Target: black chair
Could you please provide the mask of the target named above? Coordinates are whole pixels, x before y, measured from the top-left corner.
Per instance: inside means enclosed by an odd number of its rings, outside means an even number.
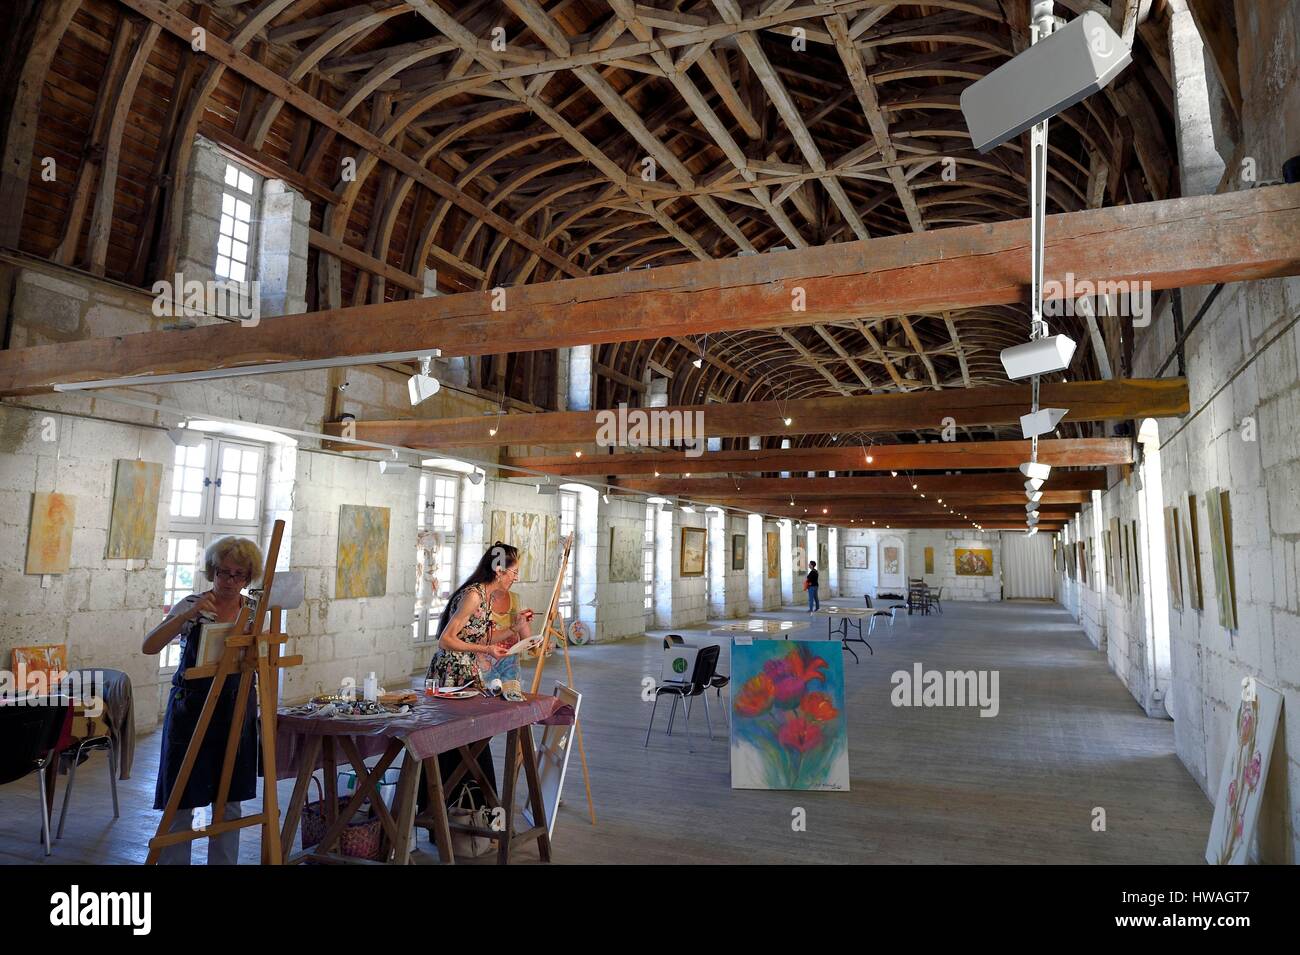
[[[939,611],[939,613],[943,614],[941,603],[942,587],[928,593],[930,607],[931,606]]]
[[[686,725],[688,740],[688,750],[693,753],[693,745],[689,728],[691,701],[694,697],[703,695],[710,686],[716,670],[720,649],[717,645],[708,645],[698,650],[690,680],[681,683],[665,681],[656,687],[654,705],[643,748],[647,747],[652,729],[659,696],[665,694],[672,696],[673,700],[668,727],[668,736],[672,734],[672,727],[678,702],[685,700]],[[712,735],[706,699],[705,704],[710,740]]]
[[[873,607],[872,599],[870,595],[864,595],[865,607],[869,609]]]
[[[119,803],[116,783],[118,774],[118,759],[115,741],[111,735],[97,735],[74,741],[72,745],[59,754],[60,761],[68,766],[68,776],[55,838],[62,838],[70,799],[76,777],[77,767],[91,752],[102,751],[107,752],[107,762],[109,774],[114,818],[120,818]]]
[[[663,643],[664,649],[669,649],[675,645],[679,646],[684,644],[684,638],[678,634],[669,634],[664,637]]]
[[[42,831],[46,857],[51,854],[50,818],[46,790],[45,769],[57,755],[54,751],[59,741],[71,702],[53,698],[48,702],[34,704],[11,700],[0,703],[0,785],[23,779],[32,772],[38,772]]]

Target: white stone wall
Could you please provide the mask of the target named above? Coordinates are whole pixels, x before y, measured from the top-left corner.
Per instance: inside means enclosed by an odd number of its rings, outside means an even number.
[[[1002,556],[1000,533],[990,531],[926,530],[914,529],[905,532],[907,543],[906,549],[907,577],[922,578],[934,589],[941,588],[943,601],[997,601],[1001,599]],[[957,548],[984,548],[992,550],[993,574],[988,577],[958,576],[955,571],[955,552]],[[934,549],[934,573],[925,573],[924,551],[927,546]]]
[[[713,614],[723,618],[745,617],[750,611],[750,601],[748,575],[749,562],[748,541],[746,539],[745,568],[737,570],[732,568],[732,540],[737,535],[747,537],[749,533],[746,515],[730,513],[724,522],[725,532],[722,544],[725,573],[725,588],[723,606]]]
[[[646,628],[645,597],[644,582],[639,575],[635,582],[611,583],[609,579],[609,536],[611,527],[619,527],[633,533],[639,542],[643,539],[645,524],[645,505],[643,499],[623,498],[611,496],[609,505],[599,503],[597,577],[599,605],[594,614],[595,627],[593,637],[597,641],[611,641],[642,634]]]
[[[686,513],[678,510],[666,515],[673,518],[671,524],[672,612],[668,626],[681,627],[705,623],[709,615],[709,605],[705,576],[682,577],[680,573],[681,539],[681,529],[685,527],[707,528],[706,515],[701,509],[693,513]]]

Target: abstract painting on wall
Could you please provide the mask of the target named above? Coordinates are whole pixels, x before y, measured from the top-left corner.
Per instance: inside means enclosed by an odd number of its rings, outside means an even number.
[[[1228,741],[1205,857],[1209,864],[1243,864],[1247,862],[1258,821],[1282,704],[1281,694],[1248,676],[1244,682],[1242,697]]]
[[[766,568],[766,575],[768,579],[777,579],[779,575],[779,558],[780,540],[778,532],[767,532],[765,546]]]
[[[1214,570],[1216,599],[1219,610],[1219,623],[1226,629],[1232,631],[1237,629],[1235,574],[1232,551],[1232,534],[1229,492],[1216,487],[1211,489],[1206,496],[1212,560]]]
[[[136,460],[117,459],[115,463],[115,480],[105,558],[149,558],[153,556],[163,468],[161,464]]]
[[[1139,545],[1139,530],[1137,520],[1131,521],[1131,545],[1134,591],[1135,594],[1140,594],[1141,584]]]
[[[703,576],[705,572],[705,561],[707,557],[707,531],[703,528],[681,527],[680,544],[679,575],[683,577]]]
[[[386,507],[373,507],[341,504],[339,512],[335,590],[335,599],[371,597],[385,595],[389,544],[390,509]]]
[[[1088,580],[1087,561],[1086,549],[1084,542],[1076,542],[1077,553],[1080,582],[1086,586]]]
[[[507,539],[508,532],[507,519],[507,513],[500,510],[492,510],[490,517],[490,530],[488,546],[494,545],[497,541],[508,544],[512,542]]]
[[[792,550],[792,567],[794,575],[798,577],[803,575],[807,572],[805,548],[797,543]]]
[[[1104,532],[1104,552],[1106,579],[1106,584],[1108,588],[1113,588],[1114,584],[1114,554],[1112,546],[1112,537],[1109,529]]]
[[[561,555],[559,518],[553,515],[545,515],[545,524],[544,547],[543,555],[544,579],[552,579],[558,574]],[[571,554],[571,560],[576,559],[576,555]]]
[[[818,567],[825,571],[829,571],[828,544],[825,540],[819,542],[818,547]]]
[[[610,541],[609,578],[612,583],[626,583],[641,580],[643,572],[642,533],[636,528],[614,525],[609,528]]]
[[[34,575],[63,574],[69,570],[72,535],[75,518],[75,498],[69,495],[54,493],[38,492],[33,494],[31,519],[26,557],[25,573]]]
[[[868,569],[869,557],[869,548],[865,546],[853,545],[845,545],[844,550],[844,569]]]
[[[1181,561],[1179,551],[1180,540],[1178,507],[1165,507],[1164,512],[1166,559],[1168,584],[1171,607],[1181,611],[1183,607],[1181,572]]]
[[[1182,516],[1182,549],[1187,571],[1187,585],[1188,603],[1191,609],[1198,610],[1203,609],[1203,591],[1199,557],[1199,528],[1196,509],[1196,495],[1189,495],[1187,505]]]
[[[843,662],[839,647],[832,643],[829,651],[824,641],[770,640],[736,637],[731,652],[731,672],[736,689],[732,701],[731,740],[731,786],[736,789],[848,791],[850,787]]]
[[[746,553],[747,539],[746,535],[737,534],[732,536],[732,547],[731,570],[744,570],[746,565]]]
[[[933,547],[925,547],[923,552],[924,556],[924,574],[934,574],[934,551]]]
[[[956,576],[993,576],[993,555],[991,549],[964,548],[956,548],[954,559]]]
[[[883,546],[881,554],[881,568],[884,575],[895,576],[901,573],[901,550],[896,546]]]
[[[519,549],[520,582],[529,583],[536,582],[540,579],[545,551],[544,525],[540,515],[529,513],[510,512],[509,517],[509,528],[507,542]]]

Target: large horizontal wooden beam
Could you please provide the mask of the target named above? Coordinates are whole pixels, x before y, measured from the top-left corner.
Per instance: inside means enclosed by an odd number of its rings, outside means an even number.
[[[872,463],[865,463],[862,447],[777,450],[752,450],[709,452],[692,458],[680,452],[617,453],[605,455],[522,457],[502,459],[501,464],[552,474],[579,476],[677,474],[720,474],[753,472],[898,471],[998,470],[1016,468],[1029,458],[1031,447],[1028,441],[967,441],[910,445],[878,445],[871,448]],[[1056,467],[1094,467],[1134,462],[1129,439],[1106,439],[1063,439],[1039,441],[1039,461]]]
[[[810,520],[826,514],[888,520],[896,516],[928,517],[934,519],[967,519],[971,521],[1000,518],[1024,520],[1026,514],[1023,495],[1018,502],[995,505],[955,502],[951,512],[931,501],[900,502],[896,500],[876,498],[853,498],[831,501],[822,499],[790,502],[780,498],[740,498],[690,499],[694,503],[768,511],[779,509],[783,514],[807,515]],[[1044,504],[1040,503],[1040,514],[1044,520],[1070,520],[1082,508],[1080,503]]]
[[[875,433],[1013,424],[1030,409],[1031,393],[1028,384],[795,400],[701,404],[652,409],[628,409],[626,415],[612,411],[556,412],[528,415],[354,422],[356,439],[417,448],[459,448],[510,445],[624,445],[653,443],[664,448],[674,436],[702,442],[704,438],[866,432]],[[1040,387],[1043,406],[1068,408],[1068,421],[1094,421],[1183,415],[1190,409],[1186,379],[1169,378],[1045,383]]]
[[[787,251],[421,299],[415,299],[281,317],[250,328],[204,327],[44,346],[0,353],[0,395],[38,393],[58,383],[329,359],[364,365],[385,352],[440,349],[445,356],[475,355],[743,330],[1020,303],[1028,295],[1030,260],[1028,221],[1015,220]],[[1045,272],[1047,291],[1065,295],[1067,273],[1073,280],[1147,282],[1156,289],[1300,274],[1300,185],[1280,186],[1067,213],[1047,218]],[[410,160],[391,155],[383,157],[405,172]]]
[[[842,476],[830,477],[755,478],[619,479],[614,485],[623,489],[691,498],[735,494],[772,495],[790,494],[800,498],[854,495],[901,496],[916,497],[919,492],[935,497],[970,497],[1002,492],[1021,494],[1025,478],[1017,471],[1004,473],[980,472],[971,474],[865,477]],[[1106,473],[1099,470],[1057,471],[1043,487],[1046,492],[1086,492],[1106,489]]]
[[[891,508],[906,510],[919,508],[927,512],[943,509],[944,504],[955,507],[976,508],[982,507],[1005,508],[1013,506],[1022,510],[1027,502],[1024,492],[1000,491],[936,494],[920,498],[916,492],[893,495],[849,493],[836,497],[817,495],[751,493],[743,489],[739,492],[675,494],[667,489],[659,490],[648,488],[644,492],[660,496],[740,507],[755,506],[794,501],[797,505],[818,508],[836,503],[850,503],[883,510],[887,514]],[[1090,491],[1057,490],[1044,492],[1039,503],[1049,507],[1080,507],[1090,500]],[[616,486],[626,489],[625,484]]]

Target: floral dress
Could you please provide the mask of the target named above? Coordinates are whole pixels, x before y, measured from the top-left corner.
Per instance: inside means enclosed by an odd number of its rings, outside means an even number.
[[[480,675],[479,654],[439,649],[433,657],[428,669],[428,678],[434,679],[439,687],[457,687],[478,682]],[[460,593],[450,611],[449,618],[454,618],[458,612],[460,602],[471,588],[480,596],[480,605],[455,637],[469,643],[482,644],[488,643],[488,626],[490,610],[490,603],[484,588],[481,584],[476,584]]]

